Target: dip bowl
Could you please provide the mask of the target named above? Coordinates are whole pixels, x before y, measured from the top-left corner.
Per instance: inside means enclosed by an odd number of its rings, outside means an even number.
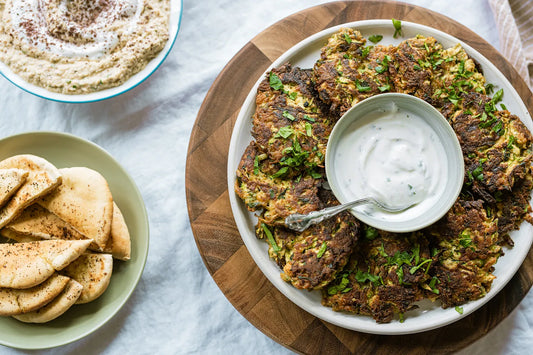
[[[368,225],[382,230],[401,233],[419,230],[432,224],[445,215],[455,202],[462,188],[465,174],[462,150],[453,129],[439,111],[424,101],[411,95],[395,93],[386,93],[365,99],[346,112],[338,121],[331,133],[326,150],[325,167],[329,186],[340,203],[346,203],[363,197],[373,197],[387,205],[407,204],[412,206],[402,212],[387,212],[373,205],[355,207],[349,210],[356,218]],[[403,115],[398,121],[406,134],[401,138],[396,138],[400,129],[388,118],[378,120],[380,113],[387,114],[392,107]],[[417,197],[414,186],[419,187],[406,178],[415,168],[419,170],[420,180],[432,188],[431,193],[420,190]],[[413,143],[414,148],[391,150],[375,148],[385,140],[395,142]],[[399,190],[402,194],[405,187],[406,201],[398,202]],[[428,156],[427,161],[419,160],[418,153]],[[417,121],[424,130],[417,130]],[[432,156],[426,155],[427,150],[434,152]],[[425,142],[425,146],[419,145],[420,140]],[[386,185],[397,181],[397,185]]]
[[[183,0],[170,0],[169,29],[169,38],[164,48],[141,70],[132,76],[119,86],[84,94],[67,94],[54,92],[28,82],[16,73],[7,65],[0,61],[0,75],[16,86],[25,91],[36,96],[53,101],[67,103],[87,103],[100,101],[112,98],[120,95],[138,86],[154,73],[163,63],[169,54],[176,41],[180,26],[183,8]]]

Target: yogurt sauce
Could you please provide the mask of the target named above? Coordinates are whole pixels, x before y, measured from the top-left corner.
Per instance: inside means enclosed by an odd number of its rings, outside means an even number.
[[[338,178],[348,202],[363,197],[372,196],[389,205],[396,206],[415,205],[407,210],[399,213],[391,213],[370,205],[358,207],[358,211],[383,220],[399,220],[420,215],[440,197],[444,191],[445,184],[443,180],[447,175],[447,157],[442,143],[433,128],[422,118],[411,112],[405,112],[392,103],[387,107],[371,113],[350,125],[339,142],[335,155],[335,168],[338,173]]]

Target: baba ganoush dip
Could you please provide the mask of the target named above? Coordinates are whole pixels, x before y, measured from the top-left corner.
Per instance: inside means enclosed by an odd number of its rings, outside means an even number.
[[[170,0],[0,0],[0,60],[28,82],[54,92],[66,94],[85,94],[118,86],[145,67],[164,47],[169,37],[169,27]]]

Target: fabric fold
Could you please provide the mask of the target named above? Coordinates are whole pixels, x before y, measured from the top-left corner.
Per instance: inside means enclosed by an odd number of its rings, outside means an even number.
[[[529,0],[488,0],[494,15],[498,28],[500,42],[501,52],[515,68],[531,89],[533,90],[533,1]]]

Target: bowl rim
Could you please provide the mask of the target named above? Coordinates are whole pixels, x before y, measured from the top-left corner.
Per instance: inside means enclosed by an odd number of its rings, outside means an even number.
[[[157,56],[150,61],[157,61],[157,65],[145,74],[141,75],[139,79],[128,86],[123,86],[133,77],[128,78],[125,82],[118,86],[95,92],[86,94],[76,94],[72,95],[59,93],[48,90],[44,88],[28,82],[16,73],[12,71],[10,67],[0,61],[0,75],[13,85],[24,91],[37,97],[55,102],[78,104],[97,102],[113,98],[123,94],[135,88],[148,79],[166,60],[173,48],[176,42],[181,25],[183,12],[183,0],[169,0],[171,4],[175,2],[179,3],[179,13],[177,17],[176,29],[170,33],[169,45],[161,51],[162,54],[160,58]],[[172,24],[169,20],[169,30],[172,30]],[[141,74],[146,68],[133,75]],[[172,9],[171,7],[169,17],[171,20]],[[93,98],[83,99],[89,95]],[[112,91],[112,94],[106,92]],[[124,87],[122,90],[118,89]]]
[[[343,188],[336,177],[337,176],[334,162],[336,149],[343,138],[347,128],[356,122],[368,117],[365,108],[374,107],[382,102],[387,104],[391,102],[396,103],[406,109],[417,107],[424,111],[428,115],[420,115],[432,130],[437,133],[447,157],[447,166],[446,185],[439,199],[431,205],[427,206],[423,213],[410,219],[398,221],[377,219],[354,208],[349,210],[357,219],[370,226],[391,232],[401,233],[412,232],[426,227],[434,223],[447,213],[456,201],[462,189],[464,181],[464,160],[461,147],[457,137],[447,120],[436,108],[418,97],[402,93],[383,93],[365,99],[359,102],[346,111],[336,123],[330,134],[327,145],[325,159],[325,166],[327,181],[333,193],[340,203],[351,202],[346,197]],[[444,134],[440,134],[435,130],[436,126],[443,129],[438,131]]]

